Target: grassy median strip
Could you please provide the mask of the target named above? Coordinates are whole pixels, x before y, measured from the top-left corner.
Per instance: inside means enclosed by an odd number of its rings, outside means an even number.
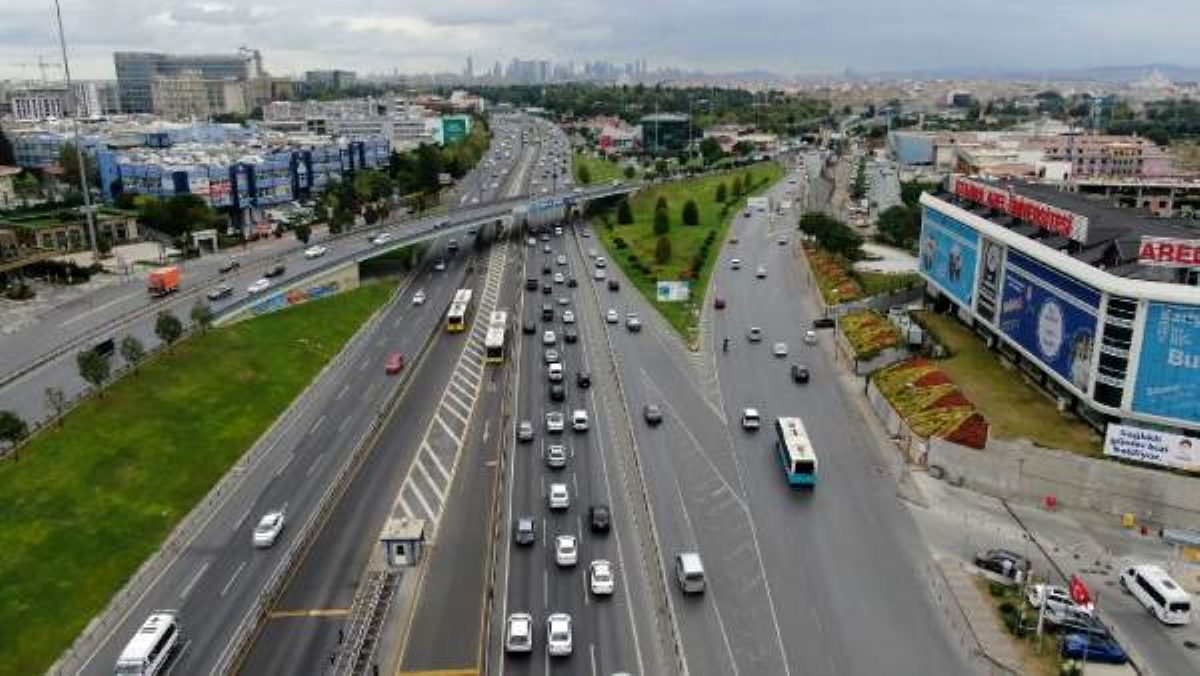
[[[595,229],[611,257],[642,293],[689,343],[695,342],[699,305],[703,301],[708,281],[719,255],[730,221],[746,203],[744,196],[734,197],[732,188],[735,179],[741,184],[749,175],[752,186],[745,192],[749,195],[761,193],[783,176],[782,168],[774,162],[753,165],[733,172],[706,176],[650,186],[638,192],[630,201],[632,223],[619,225],[616,210],[602,214]],[[691,300],[687,302],[656,302],[656,282],[660,281],[692,281]],[[659,236],[654,233],[655,209],[660,198],[666,200],[669,224],[666,236],[669,241],[669,259],[660,263],[657,256]],[[683,224],[682,210],[689,200],[696,203],[698,214],[697,225]],[[692,267],[711,233],[712,247],[695,275]],[[716,201],[718,185],[726,185],[727,200],[723,203]],[[794,230],[795,224],[781,222],[777,227]]]
[[[1060,413],[1049,399],[1023,380],[1020,374],[1001,365],[999,356],[987,349],[982,340],[967,328],[952,318],[930,312],[920,313],[920,323],[951,351],[952,355],[949,359],[937,360],[937,364],[978,408],[991,425],[992,435],[998,438],[1014,439],[1024,437],[1042,446],[1073,451],[1084,455],[1097,456],[1101,454],[1101,440],[1092,428],[1067,414]]]
[[[617,162],[601,157],[586,153],[575,152],[573,160],[573,168],[576,181],[582,184],[598,184],[607,183],[614,180],[625,180],[623,169]]]
[[[69,414],[61,427],[44,432],[22,449],[19,460],[0,463],[0,620],[0,674],[42,674],[195,505],[286,408],[361,325],[395,290],[394,282],[380,283],[200,335],[183,343]]]

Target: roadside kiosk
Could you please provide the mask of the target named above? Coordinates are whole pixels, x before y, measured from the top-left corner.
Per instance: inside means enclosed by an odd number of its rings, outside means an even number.
[[[420,519],[414,519],[407,517],[390,517],[381,533],[381,541],[384,547],[385,561],[389,569],[415,566],[421,559],[425,542],[425,521]]]

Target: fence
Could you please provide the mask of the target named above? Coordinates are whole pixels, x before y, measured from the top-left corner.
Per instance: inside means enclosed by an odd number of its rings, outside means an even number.
[[[910,461],[920,466],[925,466],[927,462],[928,448],[929,441],[914,432],[904,419],[892,406],[873,381],[869,381],[866,390],[868,402],[891,439]]]
[[[1018,672],[1006,666],[989,655],[973,629],[966,612],[962,607],[940,563],[934,559],[926,563],[925,576],[931,588],[931,595],[937,608],[942,612],[945,625],[953,634],[955,646],[966,660],[972,671],[983,676],[1016,676]]]

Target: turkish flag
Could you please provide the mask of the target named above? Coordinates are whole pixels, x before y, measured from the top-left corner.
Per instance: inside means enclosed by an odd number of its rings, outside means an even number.
[[[1081,606],[1087,607],[1091,607],[1093,602],[1089,591],[1086,585],[1078,575],[1073,574],[1070,578],[1069,583],[1069,591],[1071,599]]]

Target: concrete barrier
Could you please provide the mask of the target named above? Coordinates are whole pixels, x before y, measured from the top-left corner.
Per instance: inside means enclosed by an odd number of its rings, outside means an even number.
[[[997,497],[1032,504],[1044,504],[1047,496],[1053,496],[1056,504],[1077,509],[1102,512],[1119,516],[1132,512],[1140,523],[1187,528],[1194,525],[1200,517],[1200,480],[1159,470],[1137,467],[1101,458],[1086,457],[1064,451],[1039,447],[1023,441],[1006,441],[990,439],[982,452],[939,439],[930,439],[928,446],[928,463],[942,468],[947,476],[976,491]]]

